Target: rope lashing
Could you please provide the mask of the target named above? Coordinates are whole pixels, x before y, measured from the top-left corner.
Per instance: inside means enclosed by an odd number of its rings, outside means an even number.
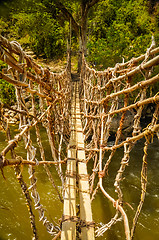
[[[72,216],[62,215],[61,223],[64,222],[69,221],[76,222],[78,227],[82,228],[83,227],[88,227],[86,228],[93,227],[95,226],[95,222],[93,221],[91,222],[80,219],[80,217],[76,216]]]
[[[98,177],[101,178],[103,178],[105,176],[105,172],[103,171],[99,171],[98,173]]]

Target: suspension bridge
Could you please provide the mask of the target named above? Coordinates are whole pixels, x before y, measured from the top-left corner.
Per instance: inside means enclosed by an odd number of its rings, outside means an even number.
[[[0,77],[15,86],[16,106],[10,106],[0,103],[0,129],[6,132],[7,145],[2,150],[0,156],[0,166],[3,177],[5,178],[3,171],[4,167],[14,166],[14,170],[28,207],[33,235],[33,239],[39,239],[33,208],[39,213],[39,221],[42,221],[51,239],[74,240],[72,239],[92,240],[101,235],[115,224],[122,220],[126,240],[133,239],[137,222],[143,205],[146,193],[147,181],[148,147],[155,138],[159,138],[159,97],[158,93],[159,81],[158,67],[159,63],[159,47],[155,47],[154,41],[145,53],[124,63],[118,63],[113,67],[100,72],[89,67],[83,53],[81,71],[79,75],[71,73],[71,55],[69,49],[67,57],[67,65],[64,71],[60,73],[54,73],[36,63],[31,56],[27,55],[16,41],[9,42],[6,38],[0,35],[0,59],[7,64],[7,68],[1,68]],[[122,186],[124,179],[124,172],[130,162],[130,153],[141,138],[145,140],[143,151],[141,173],[141,188],[139,203],[132,220],[127,214]],[[63,213],[59,224],[49,221],[44,208],[40,201],[40,195],[37,190],[38,180],[36,176],[36,169],[42,164],[59,199],[63,204]],[[92,203],[99,192],[103,193],[105,200],[111,203],[115,213],[108,222],[99,227],[93,219],[92,210]],[[118,149],[122,149],[123,155],[114,182],[115,197],[111,196],[108,189],[103,184],[103,179],[108,177],[109,166],[114,159],[113,157]],[[46,131],[53,159],[46,159],[40,128],[43,127]],[[14,113],[18,118],[17,133],[13,135],[10,120],[12,116],[5,115],[6,111]],[[144,127],[141,121],[144,111],[150,104],[154,107]],[[56,185],[50,168],[53,164],[61,182],[62,192]],[[26,158],[25,160],[16,149],[22,140],[25,144]],[[30,183],[28,187],[21,169],[21,165],[27,165]],[[34,128],[41,159],[37,158],[37,149],[33,144],[31,132]],[[127,121],[131,113],[131,124],[129,132],[125,131]],[[112,132],[112,123],[115,118],[117,123],[114,136]],[[90,162],[93,166],[89,173],[87,167]],[[113,144],[109,144],[112,134],[114,139]],[[31,106],[27,104],[29,98]],[[79,209],[76,208],[79,202]]]

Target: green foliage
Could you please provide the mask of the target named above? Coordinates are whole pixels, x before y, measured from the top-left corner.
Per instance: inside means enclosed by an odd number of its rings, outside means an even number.
[[[0,19],[0,33],[2,34],[11,40],[17,40],[21,44],[24,49],[28,48],[34,51],[37,56],[41,55],[41,56],[49,58],[62,57],[66,50],[66,29],[64,28],[64,22],[62,27],[59,24],[57,20],[54,15],[56,15],[56,8],[54,13],[43,4],[49,1],[42,1],[38,0],[30,1],[32,0],[21,1],[19,0],[15,1],[13,0],[10,4],[6,2],[6,9],[8,9],[8,13]]]
[[[2,71],[2,69],[7,67],[7,66],[1,59],[0,62],[0,71]]]
[[[156,43],[158,40],[159,34],[157,22],[158,20],[156,12],[159,13],[159,10],[156,6],[155,15],[151,16],[149,13],[149,10],[146,1],[142,0],[135,1],[127,0],[117,1],[109,0],[105,1],[103,0],[95,7],[95,11],[90,14],[88,23],[89,31],[89,38],[87,46],[88,48],[88,61],[94,63],[98,66],[100,65],[104,68],[110,66],[114,66],[118,62],[126,61],[132,58],[144,53],[151,43],[151,37],[153,33],[155,35]]]
[[[151,35],[154,34],[156,42],[159,42],[159,5],[156,0],[152,5],[152,1],[148,0],[101,0],[90,9],[88,20],[88,42],[87,46],[88,50],[88,56],[87,60],[103,67],[114,66],[116,62],[120,62],[124,59],[126,61],[131,58],[144,53],[151,43]],[[57,0],[50,1],[48,0],[5,0],[1,6],[0,32],[11,40],[17,40],[21,43],[23,48],[29,48],[33,50],[37,56],[41,56],[49,58],[62,57],[66,49],[66,39],[68,36],[69,28],[69,24],[61,11],[57,8],[55,3]],[[72,15],[76,22],[80,25],[81,23],[81,12],[80,3],[88,1],[74,0],[60,0]],[[73,30],[72,37],[72,43],[74,52],[78,50],[77,34]]]
[[[132,58],[144,53],[151,43],[151,37],[153,33],[157,44],[159,41],[159,5],[157,1],[143,0],[101,0],[90,9],[87,22],[88,30],[87,32],[88,38],[87,46],[88,52],[87,60],[91,63],[96,65],[97,69],[104,69],[108,67],[112,67],[118,62],[126,61]],[[48,58],[61,58],[66,51],[66,39],[68,38],[69,30],[69,22],[66,16],[56,6],[57,0],[5,0],[0,2],[0,33],[11,40],[16,40],[21,44],[24,49],[27,48],[33,50],[36,55]],[[60,0],[79,25],[82,23],[81,15],[81,3],[91,2],[88,0]],[[8,103],[12,104],[15,99],[14,88],[3,80],[0,81],[1,100]],[[72,31],[72,47],[75,53],[79,49],[77,33],[76,31]],[[0,62],[0,68],[2,68],[2,62]]]
[[[63,29],[58,23],[56,20],[52,19],[51,15],[47,13],[36,12],[34,13],[24,13],[14,14],[13,17],[13,21],[15,22],[14,27],[14,31],[18,38],[19,38],[19,42],[24,46],[26,47],[28,46],[34,51],[37,56],[41,55],[44,57],[50,58],[57,57],[61,57],[66,49],[66,42],[64,38]]]
[[[8,23],[1,18],[0,19],[0,33],[3,34],[5,33],[7,28],[8,28]]]
[[[16,100],[15,93],[15,89],[13,85],[9,83],[2,79],[0,79],[0,100],[2,103],[6,103],[10,105],[13,105],[14,104]],[[0,71],[4,68],[5,68],[8,66],[0,60]]]
[[[1,102],[6,103],[10,105],[13,105],[14,104],[16,100],[15,93],[15,89],[13,85],[9,83],[2,79],[0,79],[0,100]]]

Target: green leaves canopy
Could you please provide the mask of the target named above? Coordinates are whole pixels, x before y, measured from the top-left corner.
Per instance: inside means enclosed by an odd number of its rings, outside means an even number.
[[[139,55],[144,52],[149,45],[150,45],[152,33],[155,35],[156,44],[159,39],[159,4],[155,0],[152,5],[152,1],[138,0],[100,0],[99,2],[95,0],[71,0],[73,1],[65,0],[58,1],[58,0],[14,0],[10,1],[3,1],[3,10],[4,14],[1,14],[0,25],[0,32],[11,39],[16,39],[25,47],[29,47],[34,51],[36,55],[41,55],[48,58],[61,57],[66,50],[66,40],[69,30],[69,25],[68,20],[71,15],[78,26],[82,26],[82,20],[81,5],[86,6],[86,4],[95,4],[89,9],[89,13],[87,21],[87,38],[88,60],[93,63],[103,66],[103,68],[113,65],[124,58],[126,60]],[[74,50],[77,50],[78,43],[76,42],[78,29],[76,32],[74,26],[72,26],[73,32],[73,42]],[[63,14],[67,9],[67,15]]]
[[[89,31],[88,50],[89,48],[88,60],[99,65],[104,68],[115,65],[116,62],[121,62],[123,58],[125,61],[133,57],[138,56],[146,51],[147,47],[149,47],[151,43],[151,37],[154,33],[156,42],[157,43],[159,39],[159,32],[158,34],[159,23],[156,12],[159,11],[159,5],[156,5],[156,8],[152,14],[149,13],[149,8],[147,2],[143,0],[133,1],[128,1],[124,0],[120,1],[116,1],[106,0],[107,1],[102,1],[95,7],[95,11],[93,13],[92,11],[93,19],[90,15],[89,22]]]
[[[46,6],[42,3],[43,1],[36,0],[32,1],[31,0],[21,1],[13,1],[9,6],[6,1],[6,8],[8,13],[0,19],[0,32],[11,40],[16,39],[24,48],[28,47],[32,49],[37,56],[41,55],[48,58],[61,57],[66,49],[66,39],[65,28],[59,24],[56,18],[53,18],[53,11],[49,12]],[[55,6],[54,9],[56,11]]]

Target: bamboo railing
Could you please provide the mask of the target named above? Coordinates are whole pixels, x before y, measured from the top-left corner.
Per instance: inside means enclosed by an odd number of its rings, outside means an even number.
[[[103,71],[97,71],[89,67],[83,56],[83,62],[80,85],[81,91],[81,99],[82,119],[86,145],[85,149],[87,162],[94,160],[91,178],[91,188],[92,200],[94,200],[99,189],[112,204],[116,212],[110,221],[96,230],[96,236],[102,236],[110,227],[123,219],[126,239],[129,240],[133,238],[136,226],[143,204],[145,197],[147,181],[147,148],[154,136],[158,136],[159,127],[158,116],[159,99],[158,95],[159,83],[159,48],[155,48],[153,40],[150,48],[148,48],[146,53],[138,58],[134,58],[125,63],[117,63],[114,68],[109,68]],[[135,215],[131,229],[130,224],[131,219],[127,215],[123,202],[122,181],[125,170],[130,161],[130,153],[137,141],[145,137],[145,143],[142,168],[141,173],[141,199]],[[123,147],[123,157],[114,182],[114,190],[116,193],[116,199],[109,194],[103,184],[103,178],[110,177],[107,175],[111,161],[114,161],[113,157],[117,149]],[[141,120],[144,116],[143,111],[149,104],[153,104],[153,110],[147,123],[147,127],[141,125]],[[123,129],[126,128],[125,122],[127,121],[128,117],[131,118],[131,124],[126,127],[131,129],[127,132]],[[116,133],[112,133],[112,123],[114,119],[118,123],[116,127]],[[115,139],[112,146],[108,146],[111,135]],[[105,157],[105,152],[109,152],[109,156]],[[152,86],[154,87],[154,92],[150,91]]]

